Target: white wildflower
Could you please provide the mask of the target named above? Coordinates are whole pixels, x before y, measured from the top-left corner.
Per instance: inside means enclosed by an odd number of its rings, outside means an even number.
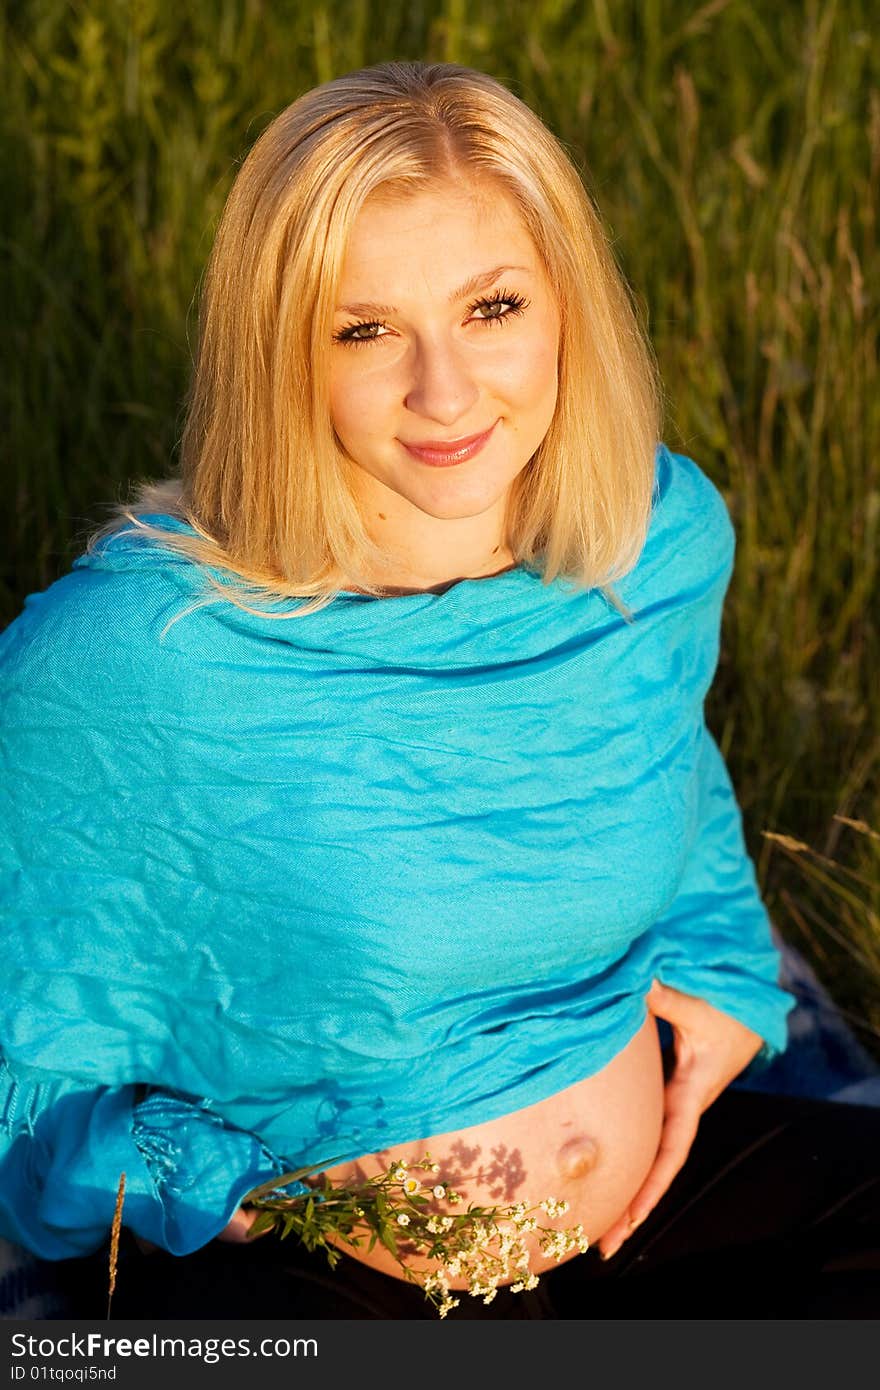
[[[440,1199],[444,1198],[446,1194],[446,1189],[444,1185],[440,1184],[434,1186],[432,1191],[435,1198]]]
[[[397,1223],[402,1226],[408,1226],[410,1223],[410,1216],[404,1212],[397,1215]]]
[[[411,1196],[419,1192],[421,1185],[415,1177],[408,1177],[403,1183],[403,1188],[404,1192],[407,1196]]]
[[[396,1182],[401,1183],[405,1181],[407,1177],[406,1165],[401,1164],[392,1172],[392,1179]]]
[[[540,1203],[540,1209],[544,1211],[550,1218],[555,1218],[565,1214],[569,1209],[569,1203],[563,1199],[561,1201],[551,1197],[546,1199]]]

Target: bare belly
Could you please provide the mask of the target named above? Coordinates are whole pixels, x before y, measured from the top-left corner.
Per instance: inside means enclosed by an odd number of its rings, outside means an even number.
[[[663,1071],[656,1021],[650,1013],[636,1036],[602,1071],[540,1102],[493,1121],[381,1151],[325,1170],[332,1182],[346,1184],[384,1173],[392,1162],[417,1162],[427,1150],[440,1168],[429,1180],[448,1185],[462,1194],[463,1201],[454,1208],[437,1202],[437,1211],[462,1212],[469,1203],[489,1206],[527,1201],[530,1206],[550,1197],[570,1203],[564,1217],[541,1220],[556,1230],[580,1224],[593,1245],[621,1215],[647,1175],[658,1149],[663,1113]],[[396,1259],[378,1243],[369,1254],[365,1243],[356,1249],[340,1240],[339,1249],[384,1273],[405,1278]],[[535,1275],[557,1262],[540,1250],[535,1235],[526,1238]],[[436,1267],[422,1255],[402,1256],[413,1270],[426,1272]],[[467,1288],[465,1275],[449,1279],[450,1289]]]

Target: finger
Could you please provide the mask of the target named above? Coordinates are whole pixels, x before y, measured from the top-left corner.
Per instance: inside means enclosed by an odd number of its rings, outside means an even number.
[[[645,999],[650,1012],[671,1023],[679,1023],[686,1027],[688,1020],[695,1018],[695,1009],[699,1011],[703,1002],[676,989],[665,985],[654,979]]]
[[[699,1111],[695,1112],[691,1105],[670,1111],[664,1126],[656,1158],[646,1179],[619,1220],[606,1232],[599,1242],[600,1255],[607,1259],[614,1255],[626,1239],[647,1217],[664,1195],[686,1161],[696,1135],[699,1119]]]
[[[671,1114],[665,1123],[655,1162],[645,1182],[630,1205],[628,1216],[629,1224],[641,1222],[664,1194],[686,1161],[696,1135],[699,1121],[699,1114],[690,1109],[684,1112]]]

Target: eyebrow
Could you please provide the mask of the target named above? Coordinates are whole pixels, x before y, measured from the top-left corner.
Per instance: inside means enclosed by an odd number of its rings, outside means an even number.
[[[452,292],[448,302],[453,304],[468,296],[488,288],[503,274],[510,271],[523,271],[529,274],[529,268],[524,266],[502,265],[487,271],[476,274]],[[399,313],[398,309],[392,305],[369,302],[356,302],[338,305],[337,311],[357,315],[375,314],[380,315],[391,315]]]

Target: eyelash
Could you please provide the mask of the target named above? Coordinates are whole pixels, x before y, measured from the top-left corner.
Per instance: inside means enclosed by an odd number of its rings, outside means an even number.
[[[480,323],[503,325],[508,318],[520,316],[529,305],[530,301],[523,296],[516,293],[509,293],[500,289],[487,296],[483,296],[468,306],[467,315],[473,314],[475,310],[501,303],[509,305],[509,310],[506,314],[493,315],[475,320]],[[358,346],[378,341],[378,337],[354,337],[354,333],[360,329],[387,328],[385,321],[372,320],[348,324],[345,328],[333,334],[334,343],[349,344]]]

